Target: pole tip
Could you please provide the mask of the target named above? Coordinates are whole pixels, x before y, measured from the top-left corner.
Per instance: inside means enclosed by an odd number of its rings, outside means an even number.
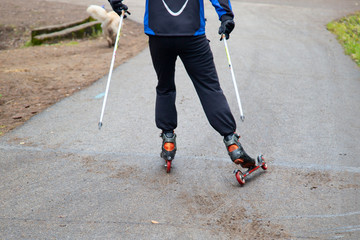
[[[102,122],[99,122],[98,125],[100,131],[103,124],[102,123]]]
[[[243,115],[240,117],[242,122],[244,122],[245,116]]]

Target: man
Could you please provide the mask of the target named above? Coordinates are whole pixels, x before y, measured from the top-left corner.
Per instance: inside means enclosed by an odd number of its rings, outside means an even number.
[[[245,168],[253,167],[256,161],[246,154],[239,141],[240,136],[235,133],[236,123],[219,83],[218,77],[209,43],[205,35],[205,28],[204,5],[203,0],[146,0],[146,8],[144,18],[144,29],[149,38],[149,44],[153,65],[158,77],[155,116],[157,127],[162,130],[161,136],[163,140],[161,156],[169,163],[174,159],[176,151],[176,135],[174,131],[177,126],[177,113],[175,104],[176,90],[174,79],[176,58],[180,57],[190,78],[194,85],[208,120],[212,127],[222,136],[231,160]],[[230,0],[210,0],[216,11],[221,22],[219,33],[228,39],[235,25],[233,20],[234,16],[231,5]],[[129,8],[120,0],[109,0],[114,11],[120,15]]]

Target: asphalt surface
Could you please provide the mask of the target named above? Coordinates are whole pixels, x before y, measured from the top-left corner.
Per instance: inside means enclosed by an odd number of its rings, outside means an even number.
[[[251,177],[243,188],[239,186],[232,172],[236,167],[228,158],[220,136],[209,126],[192,85],[180,61],[176,73],[178,118],[178,150],[171,174],[167,174],[159,156],[161,141],[154,122],[154,108],[156,77],[147,48],[114,71],[101,132],[97,128],[103,99],[96,96],[104,92],[107,75],[88,88],[58,103],[0,139],[0,239],[360,239],[360,102],[360,69],[343,51],[333,35],[324,26],[330,21],[360,9],[360,0],[319,0],[293,1],[279,0],[241,1],[233,0],[232,4],[236,17],[236,27],[228,43],[246,117],[245,122],[238,121],[238,131],[242,136],[242,143],[249,154],[265,153],[269,168],[266,172],[261,170]],[[219,24],[215,12],[210,3],[206,2],[207,35],[210,40],[221,84],[236,118],[240,118],[223,45],[218,39],[217,31]],[[134,20],[141,22],[144,9],[144,0],[127,1]],[[103,1],[77,1],[85,6]]]

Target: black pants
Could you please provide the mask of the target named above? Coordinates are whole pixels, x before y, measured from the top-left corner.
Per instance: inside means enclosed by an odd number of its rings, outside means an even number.
[[[174,130],[177,126],[177,113],[175,104],[176,92],[176,88],[174,79],[175,73],[175,63],[178,55],[183,63],[187,72],[191,79],[198,95],[208,120],[212,127],[223,136],[235,132],[236,127],[236,123],[230,109],[227,101],[220,86],[211,50],[207,39],[205,35],[200,36],[180,37],[171,37],[149,36],[149,43],[152,60],[158,79],[155,115],[157,127],[165,132]]]

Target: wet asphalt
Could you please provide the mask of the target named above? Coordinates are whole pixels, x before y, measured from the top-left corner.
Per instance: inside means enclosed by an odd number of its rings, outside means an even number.
[[[0,239],[255,239],[360,239],[360,233],[360,107],[360,69],[344,52],[333,34],[326,30],[326,23],[360,9],[360,0],[309,0],[301,1],[279,0],[233,1],[232,5],[236,16],[236,27],[228,42],[246,120],[241,122],[224,48],[217,34],[219,23],[211,3],[206,2],[207,31],[222,87],[237,121],[242,144],[250,155],[264,154],[269,166],[267,171],[258,170],[243,187],[239,186],[232,172],[236,167],[229,159],[220,136],[208,124],[192,84],[179,59],[176,72],[178,121],[177,136],[178,150],[171,174],[167,174],[159,156],[161,141],[154,122],[154,107],[156,79],[148,48],[114,70],[102,130],[97,128],[103,99],[97,97],[105,91],[107,75],[91,86],[63,100],[34,117],[22,126],[0,138]],[[131,19],[141,22],[144,10],[144,0],[132,0],[127,4],[132,11]],[[85,6],[103,1],[84,1],[76,3]]]

